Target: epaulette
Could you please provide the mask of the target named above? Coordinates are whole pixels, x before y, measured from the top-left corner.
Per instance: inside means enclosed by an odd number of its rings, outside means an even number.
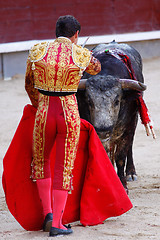
[[[35,64],[34,63],[38,61],[39,61],[44,58],[47,52],[49,44],[49,42],[43,42],[35,44],[30,50],[29,53],[29,58],[32,63],[32,70],[36,69],[35,68]]]
[[[86,69],[90,62],[91,58],[91,52],[86,48],[84,48],[78,45],[73,44],[72,47],[72,55],[73,61],[77,67],[78,66],[80,69],[80,75],[82,75],[83,71]]]

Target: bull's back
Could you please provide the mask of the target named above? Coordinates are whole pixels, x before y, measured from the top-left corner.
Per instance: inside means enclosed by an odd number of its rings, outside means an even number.
[[[139,53],[136,49],[132,47],[127,44],[119,44],[115,42],[107,44],[101,44],[97,46],[93,49],[93,55],[100,60],[102,66],[102,70],[100,74],[106,74],[115,76],[121,78],[130,78],[130,75],[128,70],[125,64],[120,60],[111,54],[107,50],[121,51],[126,55],[128,56],[131,62],[131,66],[135,74],[137,80],[141,82],[144,82],[144,80],[142,72],[142,61],[141,57]]]

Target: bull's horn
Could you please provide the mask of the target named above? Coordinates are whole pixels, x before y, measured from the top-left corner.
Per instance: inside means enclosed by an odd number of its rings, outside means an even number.
[[[84,90],[86,87],[86,83],[87,79],[81,79],[79,83],[78,89],[80,90]]]
[[[119,79],[121,83],[123,89],[130,89],[140,91],[145,91],[147,87],[146,86],[146,85],[138,81],[130,79]]]

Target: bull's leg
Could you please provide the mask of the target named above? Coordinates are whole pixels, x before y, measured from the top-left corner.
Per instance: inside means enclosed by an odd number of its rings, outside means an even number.
[[[133,160],[133,159],[132,144],[129,148],[127,155],[127,159],[126,170],[126,177],[127,181],[135,181],[137,180],[137,176]]]
[[[126,157],[126,149],[123,149],[125,148],[119,145],[118,147],[117,145],[117,149],[115,155],[115,160],[117,169],[117,173],[123,185],[127,192],[128,193],[127,183],[126,178],[124,174],[124,170]]]

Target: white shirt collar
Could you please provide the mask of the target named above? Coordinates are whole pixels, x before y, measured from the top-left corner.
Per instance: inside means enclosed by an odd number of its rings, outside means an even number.
[[[66,37],[61,36],[59,37],[58,38],[58,39],[61,38],[69,40],[71,43],[71,40],[70,39]]]

